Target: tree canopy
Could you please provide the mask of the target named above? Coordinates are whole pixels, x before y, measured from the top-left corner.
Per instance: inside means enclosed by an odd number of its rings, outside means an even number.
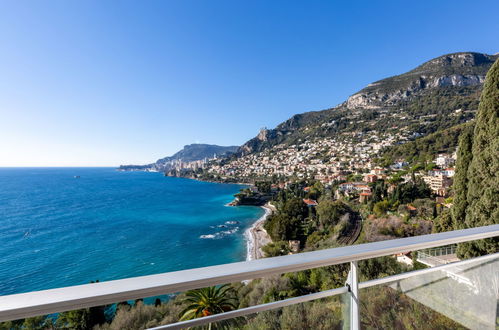
[[[455,228],[468,228],[499,223],[499,113],[499,61],[496,61],[487,74],[482,94],[480,100],[479,108],[472,136],[466,132],[460,139],[455,189],[456,193],[454,200],[455,204],[452,214]],[[499,245],[499,239],[490,239],[461,244],[457,253],[462,257],[471,257],[496,252]]]

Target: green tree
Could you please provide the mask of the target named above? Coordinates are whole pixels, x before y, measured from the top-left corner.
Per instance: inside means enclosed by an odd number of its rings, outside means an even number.
[[[59,328],[66,329],[83,330],[92,329],[93,325],[91,323],[89,309],[79,309],[81,310],[76,310],[60,313],[57,319],[56,324]]]
[[[302,218],[292,217],[284,213],[278,213],[278,214],[270,216],[266,222],[265,221],[264,227],[274,241],[282,241],[293,240],[302,238],[303,220]]]
[[[375,203],[383,200],[383,199],[387,194],[387,186],[384,180],[379,180],[373,184],[373,188],[372,199],[373,203]]]
[[[37,316],[13,321],[4,322],[0,322],[0,330],[43,330],[54,329],[53,319],[49,317],[45,316]]]
[[[468,125],[462,132],[459,138],[459,145],[457,157],[456,170],[453,183],[454,197],[454,203],[451,212],[454,223],[453,227],[456,229],[460,229],[464,228],[464,220],[466,215],[467,201],[466,193],[467,195],[468,175],[468,170],[472,157],[472,149],[474,125]]]
[[[333,226],[337,224],[341,216],[346,213],[350,209],[343,202],[339,201],[323,200],[317,206],[317,213],[321,229],[325,229],[329,226]]]
[[[284,204],[282,208],[281,213],[283,213],[289,216],[294,217],[303,218],[307,216],[308,215],[308,211],[307,207],[303,202],[301,198],[292,198],[287,201]]]
[[[463,151],[459,153],[461,157],[458,164],[458,189],[455,200],[458,209],[453,211],[454,221],[459,228],[469,228],[499,223],[499,109],[499,60],[497,60],[487,74],[483,91],[481,95],[479,107],[472,138],[471,155],[469,155],[469,137],[461,139]],[[470,257],[497,252],[499,244],[499,239],[482,240],[461,244],[458,249],[458,255],[462,257]],[[466,172],[466,179],[461,178]]]
[[[324,192],[324,187],[320,181],[317,181],[310,187],[310,191],[308,193],[308,198],[315,199],[319,199],[319,198]]]
[[[259,192],[265,194],[269,194],[271,191],[271,182],[265,181],[259,181],[255,182],[255,184],[256,188],[257,187]]]
[[[409,203],[419,198],[427,198],[431,196],[431,190],[423,180],[419,178],[417,178],[410,182],[398,185],[395,190],[391,196],[391,200],[394,204],[396,202],[405,203]]]
[[[288,244],[284,241],[279,241],[275,242],[272,242],[262,247],[262,251],[264,252],[266,257],[272,257],[284,255],[288,254],[290,251]]]
[[[436,218],[433,221],[433,232],[443,232],[448,231],[453,229],[453,223],[451,213],[447,211],[442,213]]]
[[[211,315],[226,312],[237,308],[237,303],[233,293],[233,288],[228,284],[220,286],[215,286],[187,291],[185,301],[188,305],[181,313],[181,320],[187,320]]]
[[[303,227],[304,221],[308,214],[309,210],[301,198],[292,197],[283,201],[278,209],[277,213],[269,217],[265,223],[264,227],[274,241],[299,240],[303,240]]]
[[[379,217],[385,214],[389,210],[390,206],[390,202],[388,200],[385,200],[378,202],[375,204],[374,203],[373,212]]]

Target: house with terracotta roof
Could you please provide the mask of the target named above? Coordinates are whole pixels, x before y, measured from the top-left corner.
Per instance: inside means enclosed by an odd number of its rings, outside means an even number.
[[[362,203],[366,203],[372,197],[372,193],[370,192],[364,191],[359,194],[359,202]]]
[[[406,207],[407,211],[409,215],[414,216],[417,212],[417,208],[410,204],[407,204]]]
[[[303,202],[309,207],[314,207],[318,205],[317,201],[310,199],[303,199]]]
[[[373,174],[366,174],[364,177],[364,181],[370,183],[377,181],[378,178],[377,175]]]
[[[407,207],[408,210],[411,211],[417,211],[417,208],[410,204],[408,204]]]

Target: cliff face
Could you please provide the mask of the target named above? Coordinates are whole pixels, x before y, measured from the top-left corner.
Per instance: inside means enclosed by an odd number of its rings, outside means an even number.
[[[426,89],[446,87],[454,86],[458,87],[475,86],[482,85],[485,79],[485,75],[497,56],[475,53],[456,53],[442,56],[427,62],[415,69],[407,73],[382,80],[371,84],[362,90],[348,98],[346,105],[348,109],[364,108],[367,109],[376,109],[385,106],[395,104],[400,101]]]
[[[248,154],[253,152],[258,151],[270,146],[269,142],[275,140],[280,135],[282,135],[282,132],[275,130],[270,130],[263,128],[256,137],[250,140],[241,146],[238,150],[238,154]]]
[[[297,114],[279,125],[274,129],[260,131],[258,135],[241,146],[238,151],[240,155],[245,155],[263,150],[282,143],[292,144],[311,138],[328,137],[351,130],[380,130],[399,125],[400,120],[394,119],[398,114],[406,119],[415,121],[421,116],[434,116],[432,126],[430,122],[423,123],[420,133],[424,135],[470,120],[475,115],[470,113],[477,110],[478,98],[487,72],[499,55],[491,55],[469,52],[444,55],[429,61],[406,73],[381,80],[370,84],[363,89],[349,97],[345,102],[333,108],[320,111]],[[448,125],[441,123],[456,110],[461,110],[469,115],[460,117]],[[378,120],[380,113],[386,113],[383,123]],[[411,129],[418,130],[416,123]]]
[[[386,92],[375,88],[377,83],[370,84],[369,87],[373,87],[374,91],[364,92],[360,92],[349,97],[346,103],[348,109],[364,108],[367,109],[376,109],[384,106],[397,104],[395,103],[425,89],[432,88],[455,86],[460,87],[482,85],[485,79],[485,75],[469,75],[451,74],[453,75],[435,76],[421,76],[411,82],[406,86],[399,89]]]

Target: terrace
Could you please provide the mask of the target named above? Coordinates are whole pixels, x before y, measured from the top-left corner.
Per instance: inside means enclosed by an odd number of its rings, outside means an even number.
[[[359,282],[359,261],[385,256],[390,256],[400,252],[426,250],[421,256],[433,256],[429,249],[499,236],[499,224],[477,228],[335,248],[284,256],[139,277],[19,294],[0,296],[0,321],[5,321],[115,303],[122,301],[181,292],[192,289],[243,281],[284,273],[346,263],[351,266],[346,284],[338,288],[258,305],[186,321],[159,326],[153,329],[181,329],[238,318],[244,320],[251,315],[330,297],[340,297],[343,311],[342,328],[359,329],[361,325],[361,307],[363,303],[363,292],[382,287],[404,294],[411,299],[441,314],[467,328],[476,329],[496,329],[499,282],[499,252],[471,259],[449,263],[363,282]]]

